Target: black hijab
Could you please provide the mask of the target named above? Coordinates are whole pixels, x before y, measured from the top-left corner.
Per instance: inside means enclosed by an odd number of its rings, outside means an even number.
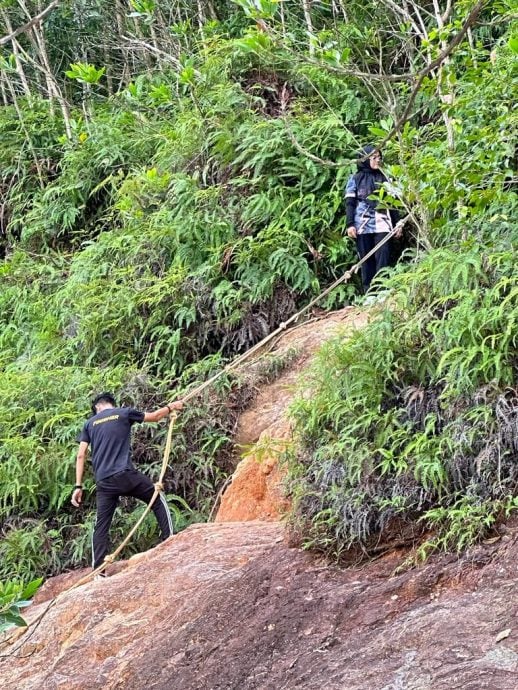
[[[375,170],[370,167],[370,162],[369,158],[377,149],[372,145],[366,145],[358,155],[359,161],[357,165],[358,171],[355,175],[356,189],[357,198],[365,201],[371,208],[375,209],[377,204],[376,200],[369,199],[370,195],[379,189],[382,183],[387,181],[386,176],[379,170]]]

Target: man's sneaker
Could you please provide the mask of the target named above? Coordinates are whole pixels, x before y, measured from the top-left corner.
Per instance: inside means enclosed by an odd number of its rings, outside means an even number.
[[[96,574],[93,579],[95,581],[104,580],[107,576],[105,572],[103,570],[103,572]]]

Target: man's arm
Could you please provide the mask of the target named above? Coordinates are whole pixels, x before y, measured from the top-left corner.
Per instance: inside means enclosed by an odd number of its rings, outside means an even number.
[[[176,401],[156,410],[153,412],[146,412],[144,416],[144,422],[157,422],[169,415],[175,410],[180,411],[183,407],[183,401]]]
[[[81,441],[79,445],[76,460],[76,484],[71,501],[74,506],[78,508],[82,500],[82,481],[89,442]]]

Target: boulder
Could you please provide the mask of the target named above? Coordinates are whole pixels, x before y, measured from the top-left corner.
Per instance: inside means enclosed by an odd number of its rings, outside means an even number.
[[[121,571],[101,581],[92,582],[61,594],[39,623],[0,650],[0,687],[4,690],[288,690],[455,690],[513,690],[518,676],[518,621],[516,615],[518,538],[512,530],[499,542],[478,547],[462,557],[436,557],[420,568],[393,575],[403,556],[397,552],[361,567],[341,569],[286,543],[282,526],[276,522],[247,522],[195,525],[138,558],[125,563]],[[49,602],[27,608],[27,618],[34,620]]]

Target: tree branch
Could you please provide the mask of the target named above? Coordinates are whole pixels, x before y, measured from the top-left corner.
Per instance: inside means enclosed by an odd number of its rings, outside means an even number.
[[[19,27],[10,34],[1,38],[0,41],[0,46],[2,46],[9,42],[15,38],[20,34],[25,32],[29,29],[40,22],[53,10],[58,6],[59,0],[53,0],[48,7],[41,12],[24,25]]]
[[[411,110],[415,100],[420,90],[424,80],[435,68],[439,67],[461,42],[468,31],[474,24],[486,1],[487,0],[479,0],[469,14],[460,30],[446,47],[435,60],[431,61],[425,68],[418,73],[418,78],[413,88],[401,117],[398,120],[392,129],[378,146],[382,148],[402,127],[412,116]]]
[[[164,58],[170,62],[178,69],[181,67],[181,63],[177,58],[170,54],[142,40],[137,39],[126,35],[122,35],[122,38],[134,47],[138,48],[142,50],[146,50],[151,52]]]
[[[380,149],[395,135],[412,115],[411,110],[418,93],[426,76],[436,68],[440,66],[461,42],[469,29],[475,22],[486,1],[487,0],[479,0],[469,14],[460,30],[436,59],[432,61],[416,75],[417,80],[413,88],[404,110],[401,116],[391,130],[379,145]],[[328,167],[342,167],[344,162],[339,163],[321,158],[313,154],[303,147],[297,140],[285,116],[284,115],[283,119],[289,138],[298,151],[315,162]]]
[[[366,72],[330,64],[315,58],[308,57],[304,57],[303,60],[305,62],[344,76],[354,77],[363,80],[368,80],[386,82],[400,82],[412,80],[416,75],[412,73],[398,74],[383,74]],[[288,51],[295,55],[297,55],[295,51]]]

